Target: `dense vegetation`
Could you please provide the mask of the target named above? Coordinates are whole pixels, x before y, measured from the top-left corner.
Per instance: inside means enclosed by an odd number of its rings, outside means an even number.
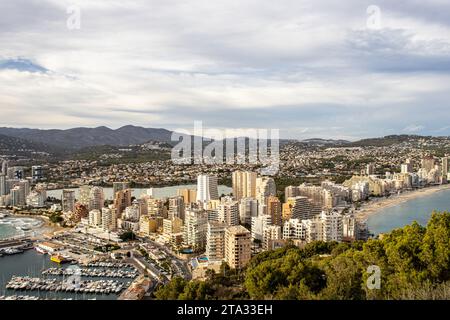
[[[159,299],[331,299],[450,299],[450,213],[433,213],[426,228],[416,223],[393,231],[380,239],[370,240],[366,242],[342,243],[329,243],[317,242],[308,244],[302,249],[291,245],[284,248],[259,254],[252,259],[246,270],[240,272],[228,270],[228,275],[210,273],[205,282],[195,281],[188,282],[178,278],[173,279],[168,285],[156,291],[155,296]],[[373,265],[380,267],[380,289],[369,289],[367,283],[371,281],[372,272],[368,268]]]

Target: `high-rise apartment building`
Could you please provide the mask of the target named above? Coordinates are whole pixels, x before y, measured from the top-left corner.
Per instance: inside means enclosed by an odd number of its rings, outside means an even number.
[[[267,204],[267,199],[271,196],[276,196],[276,185],[274,179],[270,177],[258,177],[256,180],[256,199],[262,204],[268,205]]]
[[[200,251],[204,250],[206,246],[207,221],[207,215],[205,211],[197,209],[190,209],[185,212],[184,230],[183,241],[184,245],[192,247],[196,251]]]
[[[251,258],[251,235],[250,231],[243,227],[244,226],[237,226],[227,227],[225,230],[225,260],[230,267],[234,269],[241,269],[247,265]]]
[[[185,204],[195,203],[197,200],[197,191],[193,189],[178,189],[177,192],[177,196],[182,196]]]
[[[292,198],[288,198],[286,203],[283,205],[282,216],[284,221],[291,219],[307,219],[311,218],[315,215],[320,214],[321,210],[317,207],[313,205],[311,200],[304,196],[299,196]]]
[[[79,196],[78,203],[82,204],[83,205],[89,210],[90,198],[90,193],[91,187],[88,185],[84,185],[79,187]]]
[[[173,217],[173,218],[164,219],[163,222],[163,233],[166,234],[170,235],[175,233],[179,233],[183,231],[183,221],[181,218],[177,217]]]
[[[89,202],[89,209],[92,210],[96,210],[101,211],[101,210],[104,206],[104,196],[103,189],[100,187],[95,186],[97,187],[93,187],[90,191]]]
[[[2,163],[1,170],[0,174],[7,176],[8,170],[7,171],[8,167],[8,163],[7,161],[3,161]]]
[[[269,196],[267,199],[267,214],[270,215],[272,220],[272,224],[280,226],[282,225],[282,205],[279,199],[275,196]]]
[[[197,179],[197,201],[201,202],[206,209],[207,202],[211,200],[219,200],[218,190],[218,186],[217,177],[213,176],[203,175],[199,175]]]
[[[114,205],[117,211],[118,218],[119,217],[120,217],[127,207],[131,206],[131,190],[127,188],[125,189],[118,189],[118,191],[114,193]],[[118,184],[116,187],[119,188]]]
[[[444,157],[441,162],[443,163],[441,164],[442,170],[442,174],[444,179],[449,180],[450,180],[449,173],[449,159],[448,157]]]
[[[263,240],[264,229],[268,226],[272,225],[272,219],[270,215],[260,215],[252,218],[251,227],[251,236],[252,240],[256,240],[262,242]]]
[[[45,206],[45,202],[47,198],[47,193],[45,189],[37,188],[37,189],[32,191],[26,198],[26,205],[34,208],[41,208]]]
[[[169,198],[169,203],[168,218],[171,219],[176,217],[182,219],[180,220],[184,220],[185,209],[184,198],[181,196],[175,196],[177,197],[173,197]]]
[[[100,210],[94,209],[89,212],[89,225],[93,227],[102,227],[102,213]]]
[[[223,223],[213,221],[208,223],[207,234],[206,256],[208,257],[209,261],[222,261],[225,257],[225,230],[227,226]]]
[[[252,198],[243,198],[240,200],[239,207],[239,213],[240,223],[250,225],[252,217],[254,217],[258,216],[258,202],[256,199]]]
[[[110,206],[107,208],[102,208],[102,229],[105,231],[115,231],[117,228],[117,211],[115,207],[114,206]]]
[[[266,250],[271,250],[275,249],[273,244],[282,239],[282,230],[281,226],[275,225],[269,225],[264,228],[263,233],[263,249]]]
[[[237,201],[230,201],[230,200],[223,203],[221,203],[218,207],[218,216],[219,222],[225,223],[227,226],[231,226],[238,225],[239,223],[239,205]]]
[[[298,186],[287,186],[285,189],[285,199],[292,198],[299,196],[300,196],[300,191]]]
[[[63,212],[72,212],[72,214],[75,210],[75,191],[73,190],[68,190],[66,189],[62,191],[62,208]]]
[[[149,198],[147,200],[147,211],[149,216],[156,217],[161,217],[166,218],[167,214],[167,212],[163,201],[159,199]]]
[[[0,174],[0,196],[3,196],[9,194],[9,189],[7,189],[7,178],[4,174]]]
[[[243,171],[235,171],[232,175],[232,182],[233,194],[234,198],[238,201],[244,198],[256,198],[256,185],[257,175],[255,172]]]

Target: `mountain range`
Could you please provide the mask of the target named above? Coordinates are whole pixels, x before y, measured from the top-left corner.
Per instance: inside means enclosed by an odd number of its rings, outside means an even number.
[[[71,129],[63,130],[54,129],[48,130],[21,128],[8,128],[6,127],[0,128],[0,135],[12,137],[35,143],[49,145],[65,149],[79,149],[89,147],[102,145],[123,146],[145,143],[149,141],[170,142],[171,140],[172,131],[156,128],[145,128],[128,125],[115,130],[104,126],[93,128],[80,127]]]
[[[146,128],[132,125],[128,125],[114,130],[104,126],[93,128],[81,127],[63,130],[59,129],[52,129],[46,130],[40,129],[18,128],[0,127],[0,150],[20,150],[25,149],[37,152],[64,153],[69,153],[86,148],[98,146],[111,146],[115,147],[135,145],[140,145],[151,142],[163,143],[173,145],[176,143],[171,138],[173,131],[161,128]],[[431,137],[425,137],[406,135],[393,135],[387,137],[367,139],[353,142],[342,140],[324,139],[316,138],[303,140],[283,139],[280,140],[280,145],[292,142],[312,146],[386,146],[407,141],[411,139],[434,139]],[[435,139],[448,139],[448,137],[439,137]]]

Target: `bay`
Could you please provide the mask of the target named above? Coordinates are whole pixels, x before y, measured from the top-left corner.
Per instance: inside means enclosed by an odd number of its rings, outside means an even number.
[[[375,214],[368,217],[367,221],[370,232],[374,233],[375,235],[392,231],[394,229],[403,227],[410,224],[414,221],[416,221],[425,227],[433,211],[450,211],[450,189],[447,189],[425,196],[418,197],[396,205],[382,209]]]

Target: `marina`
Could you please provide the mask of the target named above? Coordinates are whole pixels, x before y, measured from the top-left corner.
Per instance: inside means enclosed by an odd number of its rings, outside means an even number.
[[[7,300],[22,300],[26,299],[30,300],[35,298],[22,298],[19,296],[30,296],[38,298],[40,300],[86,300],[90,299],[101,300],[116,300],[121,292],[128,287],[132,280],[130,277],[109,277],[98,274],[93,275],[98,272],[104,272],[109,275],[113,275],[125,274],[136,271],[131,265],[121,262],[114,262],[107,261],[97,262],[105,267],[76,264],[69,264],[61,265],[51,261],[49,255],[44,255],[39,253],[35,250],[27,250],[22,254],[4,256],[0,258],[0,296],[4,296]],[[73,271],[63,271],[71,268],[88,269],[94,268],[92,274],[88,276],[80,275],[82,284],[78,290],[70,289],[72,286],[64,286],[63,283],[74,276],[69,273],[78,273]],[[20,286],[16,289],[10,286],[12,285]],[[62,274],[51,275],[52,272]],[[99,271],[102,267],[103,271]],[[119,292],[115,292],[119,288]]]
[[[113,270],[93,268],[50,268],[43,271],[42,275],[68,276],[75,275],[79,275],[87,277],[96,277],[117,278],[128,278],[132,279],[136,278],[139,274],[137,270]]]
[[[59,281],[56,279],[51,279],[35,278],[27,276],[13,276],[11,280],[6,284],[6,289],[13,290],[47,291],[64,292],[89,293],[93,293],[108,294],[112,293],[119,294],[124,288],[124,284],[115,280],[99,280],[95,281],[89,280],[78,280]]]

